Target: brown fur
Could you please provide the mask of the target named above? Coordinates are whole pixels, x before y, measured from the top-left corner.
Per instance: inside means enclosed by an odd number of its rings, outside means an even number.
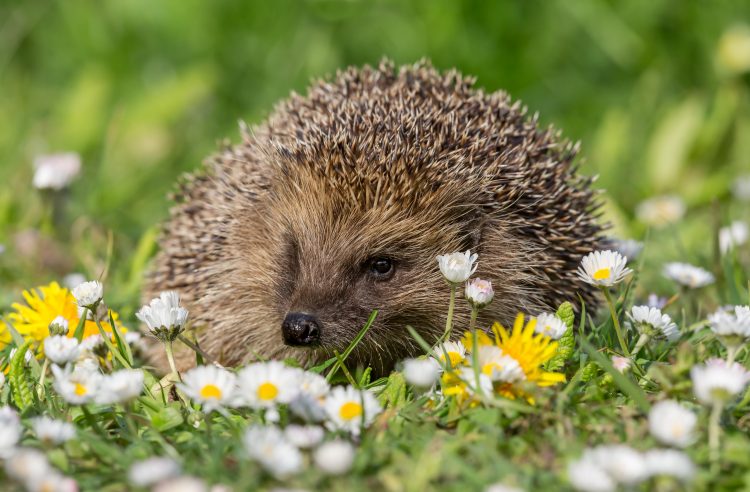
[[[377,68],[348,69],[331,80],[314,82],[306,97],[294,94],[276,108],[267,121],[250,130],[243,126],[243,142],[226,148],[206,164],[205,172],[188,177],[177,196],[144,296],[149,299],[162,290],[178,290],[189,310],[202,347],[222,363],[233,366],[259,356],[270,358],[294,357],[308,363],[319,361],[346,347],[374,309],[380,310],[376,322],[353,356],[358,363],[372,365],[377,372],[387,371],[400,359],[419,350],[405,328],[411,324],[430,342],[443,331],[449,291],[437,268],[436,255],[470,248],[479,254],[478,276],[491,280],[496,290],[495,301],[481,313],[480,323],[487,327],[493,319],[507,323],[520,311],[535,314],[568,299],[575,302],[578,291],[590,302],[594,293],[574,276],[581,257],[599,246],[601,231],[591,179],[579,176],[572,164],[577,149],[551,128],[541,129],[525,109],[502,92],[488,94],[473,87],[474,80],[453,71],[441,74],[425,62],[396,70],[385,61]],[[322,323],[322,347],[314,350],[286,347],[281,340],[281,322],[289,311],[313,312]],[[370,257],[384,254],[398,263],[392,280],[374,281],[362,267]],[[469,307],[459,296],[455,324],[460,330],[468,324]],[[182,366],[191,364],[185,354]]]

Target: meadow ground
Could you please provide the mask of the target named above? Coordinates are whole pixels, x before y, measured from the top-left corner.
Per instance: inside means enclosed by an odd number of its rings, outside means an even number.
[[[0,486],[10,490],[246,490],[279,488],[315,490],[483,490],[494,483],[525,490],[639,490],[750,490],[750,399],[745,342],[750,334],[749,292],[750,152],[750,12],[744,2],[633,2],[621,5],[598,1],[529,3],[469,2],[208,2],[176,0],[53,3],[40,0],[0,5],[0,118],[0,301],[3,380],[0,409]],[[613,236],[639,242],[619,244],[633,272],[604,288],[613,302],[573,316],[568,305],[544,321],[499,329],[488,338],[467,337],[462,346],[425,347],[426,357],[405,363],[389,378],[377,380],[341,361],[307,370],[263,362],[234,372],[212,369],[160,379],[143,366],[136,337],[142,277],[157,246],[158,226],[170,207],[166,195],[182,172],[193,169],[226,137],[237,141],[236,119],[258,122],[290,90],[303,91],[308,80],[350,64],[376,63],[384,54],[403,64],[427,56],[440,68],[458,67],[489,90],[505,89],[582,145],[582,172],[596,175]],[[71,288],[83,279],[102,280],[106,304],[116,312],[82,322]],[[167,296],[149,319],[166,340],[182,324],[174,300]],[[588,270],[592,282],[610,283],[621,265],[613,261]],[[53,338],[41,356],[50,323],[60,314],[68,320],[68,337]],[[38,356],[25,360],[25,350],[10,352],[24,344]],[[70,184],[59,172],[66,167],[74,171]],[[544,325],[551,336],[530,334]],[[675,261],[701,267],[666,266]]]

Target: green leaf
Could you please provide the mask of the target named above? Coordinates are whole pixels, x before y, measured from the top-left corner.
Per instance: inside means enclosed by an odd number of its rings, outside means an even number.
[[[632,399],[635,404],[639,407],[642,412],[646,413],[650,410],[650,405],[643,390],[636,384],[616,369],[614,367],[608,358],[595,349],[590,343],[585,340],[581,339],[580,342],[582,348],[601,368],[611,375],[615,383],[620,389],[624,393]]]

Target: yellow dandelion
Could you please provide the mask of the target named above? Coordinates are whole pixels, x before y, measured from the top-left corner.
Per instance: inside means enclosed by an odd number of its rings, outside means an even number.
[[[60,315],[67,320],[70,328],[68,336],[72,337],[80,320],[75,299],[69,290],[60,286],[57,282],[53,282],[48,285],[26,290],[22,293],[25,303],[13,303],[12,307],[14,311],[8,315],[8,319],[18,333],[26,339],[32,339],[41,343],[49,334],[49,324]],[[5,325],[0,325],[0,350],[4,348],[11,340],[10,332]],[[96,323],[92,320],[85,321],[83,337],[99,334]],[[119,316],[113,312],[112,316],[118,327],[123,333],[127,331],[119,322]],[[107,320],[101,323],[105,331],[111,333],[113,329]]]
[[[516,319],[513,328],[510,332],[499,323],[495,323],[492,328],[494,339],[484,332],[477,332],[477,347],[481,348],[487,346],[498,347],[503,357],[510,357],[518,363],[512,378],[500,372],[495,382],[495,393],[509,398],[524,397],[532,403],[533,401],[521,388],[519,383],[526,384],[530,383],[539,386],[549,386],[565,381],[565,374],[545,371],[541,366],[556,354],[558,343],[545,335],[535,333],[536,319],[532,319],[524,326],[524,315],[519,314]],[[465,333],[463,342],[466,347],[473,347],[473,338],[471,333]],[[518,366],[524,375],[516,374]],[[470,362],[473,357],[467,357],[465,361]],[[504,367],[500,369],[509,369]]]

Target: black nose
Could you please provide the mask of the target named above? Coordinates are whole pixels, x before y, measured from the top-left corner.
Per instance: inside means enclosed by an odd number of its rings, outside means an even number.
[[[282,332],[284,343],[291,346],[308,346],[317,345],[320,341],[320,324],[314,316],[306,313],[295,312],[287,314],[282,324]]]

